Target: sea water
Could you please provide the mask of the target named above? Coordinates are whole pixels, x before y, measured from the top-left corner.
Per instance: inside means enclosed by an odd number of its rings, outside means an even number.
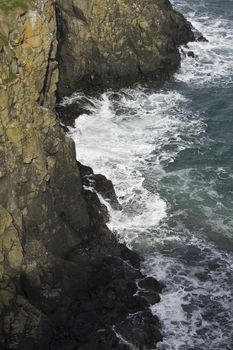
[[[76,127],[70,130],[70,136],[75,140],[78,160],[92,167],[96,173],[103,173],[113,182],[123,211],[115,211],[110,208],[111,216],[110,227],[120,239],[130,247],[140,252],[145,258],[142,268],[143,272],[156,278],[166,284],[160,303],[152,306],[152,311],[160,317],[164,340],[156,346],[160,350],[233,350],[233,344],[233,0],[172,0],[174,7],[185,15],[192,23],[207,38],[209,42],[195,42],[181,49],[182,61],[181,67],[173,79],[161,88],[139,86],[133,89],[125,89],[117,92],[108,91],[95,97],[85,96],[87,112],[80,116],[76,121]],[[62,102],[69,103],[83,101],[84,94],[78,91],[71,98],[67,98]],[[194,51],[195,58],[184,55],[188,51]]]

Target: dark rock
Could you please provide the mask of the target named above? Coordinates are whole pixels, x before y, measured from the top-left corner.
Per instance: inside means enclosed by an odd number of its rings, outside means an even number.
[[[209,42],[208,41],[201,32],[191,25],[193,34],[194,34],[194,37],[195,41],[205,42]]]
[[[196,40],[197,41],[204,42],[208,42],[208,38],[207,40],[203,35],[201,35],[197,37]]]
[[[112,182],[105,177],[104,175],[100,174],[95,174],[93,177],[95,184],[95,188],[98,193],[108,202],[109,202],[112,208],[116,210],[120,210],[121,208],[121,206],[117,198]]]
[[[142,279],[141,279],[138,283],[139,288],[147,290],[154,292],[161,293],[164,286],[155,279],[152,277],[146,277]]]
[[[195,39],[191,28],[191,24],[180,14],[172,9],[170,2],[166,0],[162,1],[158,0],[151,1],[147,0],[122,0],[118,1],[96,0],[79,1],[74,5],[74,1],[70,0],[65,1],[59,0],[56,3],[58,27],[58,59],[60,74],[60,79],[58,89],[58,96],[65,96],[80,88],[94,89],[92,88],[120,87],[129,85],[139,81],[163,81],[171,76],[179,66],[180,58],[178,46]],[[129,11],[121,11],[125,7]]]
[[[151,305],[153,305],[160,302],[161,299],[159,294],[155,292],[147,291],[140,291],[139,290],[138,295],[142,297]]]
[[[92,188],[102,196],[104,200],[106,200],[111,206],[114,210],[120,210],[121,206],[117,198],[112,182],[105,177],[104,175],[100,174],[94,174],[92,169],[89,167],[82,165],[79,161],[78,164],[81,174],[83,180],[83,184],[87,187]]]
[[[64,125],[73,126],[74,126],[74,122],[77,117],[79,116],[79,112],[80,108],[78,104],[71,104],[69,105],[64,105],[66,106],[61,105],[57,105],[56,107],[56,111],[58,118]]]
[[[72,297],[73,302],[67,304],[64,309],[60,307],[52,317],[53,322],[57,323],[57,331],[54,335],[51,342],[51,349],[76,349],[77,344],[79,349],[128,349],[128,346],[120,343],[118,338],[113,330],[113,326],[120,334],[124,323],[126,327],[133,326],[129,336],[131,343],[135,346],[141,345],[142,341],[146,341],[143,345],[153,344],[161,338],[158,329],[159,324],[157,318],[152,315],[148,308],[148,304],[145,299],[139,296],[135,296],[137,289],[135,280],[142,277],[140,271],[119,258],[111,256],[99,256],[89,259],[88,256],[81,259],[75,253],[71,260],[75,262],[73,272],[70,272],[69,283],[66,283],[68,290],[73,289],[74,293]],[[141,315],[132,319],[129,314],[135,313]],[[62,301],[63,307],[67,301],[67,291],[65,290],[66,299]]]
[[[159,321],[157,317],[152,315],[149,311],[143,311],[142,312],[138,312],[130,316],[118,326],[115,327],[116,331],[120,333],[123,339],[140,349],[154,348],[156,343],[162,340],[161,334],[159,330]]]
[[[150,304],[159,300],[158,294],[163,287],[151,277],[146,278],[140,271],[140,257],[119,242],[106,225],[109,215],[106,206],[101,203],[97,191],[115,210],[120,208],[112,183],[102,175],[95,175],[91,168],[76,163],[75,146],[73,141],[65,136],[53,113],[55,105],[55,93],[58,75],[56,55],[59,61],[60,72],[59,91],[60,95],[71,93],[79,86],[95,87],[124,86],[144,79],[162,81],[167,78],[179,67],[180,61],[178,46],[194,39],[190,24],[178,12],[174,12],[168,0],[122,0],[118,1],[100,0],[57,0],[57,21],[56,23],[53,0],[28,3],[29,8],[38,14],[36,25],[31,25],[31,12],[19,6],[12,16],[5,16],[3,28],[7,40],[1,53],[0,73],[4,80],[11,78],[8,84],[0,84],[0,105],[2,122],[0,128],[0,161],[1,165],[0,218],[1,254],[0,343],[1,349],[49,350],[53,349],[72,350],[80,349],[93,350],[129,349],[127,342],[141,349],[153,347],[161,338],[158,319],[150,312]],[[88,113],[83,106],[87,101],[82,99],[83,103],[57,107],[58,118],[66,129],[80,113]],[[56,24],[58,22],[58,35],[59,47],[57,53]],[[128,341],[122,344],[119,335]],[[129,10],[120,12],[120,6]],[[17,73],[9,77],[9,72]],[[14,45],[9,46],[13,38]]]
[[[90,114],[89,110],[85,108],[85,100],[82,100],[82,101],[71,103],[73,104],[64,104],[66,105],[61,104],[57,104],[56,106],[56,110],[57,116],[60,122],[64,124],[66,126],[74,126],[75,119],[76,119],[82,114]]]
[[[188,57],[195,58],[195,55],[193,51],[188,51],[187,54]]]

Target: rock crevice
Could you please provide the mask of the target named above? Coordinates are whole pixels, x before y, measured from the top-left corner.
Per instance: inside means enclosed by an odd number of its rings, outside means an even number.
[[[59,49],[57,58],[61,75],[58,86],[58,96],[68,95],[81,86],[86,88],[121,87],[143,80],[147,81],[151,80],[160,82],[169,77],[179,67],[180,61],[178,46],[194,39],[191,26],[182,15],[172,9],[171,3],[167,0],[81,0],[57,0],[58,32]]]
[[[144,279],[140,271],[140,258],[118,242],[107,227],[108,213],[97,196],[96,190],[118,211],[120,207],[111,182],[101,175],[94,175],[92,170],[77,163],[73,140],[66,137],[54,114],[57,85],[59,80],[59,94],[71,93],[75,87],[99,83],[108,85],[113,82],[138,80],[139,75],[153,74],[155,78],[160,70],[164,75],[176,68],[179,61],[177,45],[192,38],[189,26],[182,16],[173,11],[167,0],[119,1],[79,1],[73,0],[57,1],[58,36],[54,0],[8,0],[0,3],[0,314],[0,348],[6,350],[89,349],[129,349],[127,342],[142,349],[151,347],[161,338],[158,319],[149,312],[149,303],[159,301],[160,286],[154,283],[153,290],[142,290],[136,295],[136,282]],[[126,339],[125,343],[120,342],[119,333]],[[92,191],[86,190],[91,180]],[[58,64],[61,72],[58,80]],[[57,37],[60,43],[57,52]]]

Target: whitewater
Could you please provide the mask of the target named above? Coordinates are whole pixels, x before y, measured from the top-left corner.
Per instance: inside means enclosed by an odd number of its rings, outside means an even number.
[[[233,350],[233,157],[233,0],[172,0],[173,6],[185,15],[192,24],[207,38],[209,42],[195,42],[181,48],[182,62],[181,67],[172,80],[166,83],[162,88],[139,86],[118,91],[109,90],[94,97],[78,91],[70,97],[64,99],[62,104],[81,103],[85,100],[85,108],[88,113],[84,113],[76,119],[75,126],[69,133],[76,143],[77,159],[83,163],[92,167],[95,172],[105,174],[113,183],[122,207],[122,211],[114,211],[107,203],[111,216],[109,226],[121,240],[144,256],[145,260],[142,267],[143,272],[158,279],[166,285],[161,298],[161,302],[152,306],[152,311],[160,317],[164,340],[156,346],[160,350]],[[187,56],[187,51],[193,51],[194,57]]]

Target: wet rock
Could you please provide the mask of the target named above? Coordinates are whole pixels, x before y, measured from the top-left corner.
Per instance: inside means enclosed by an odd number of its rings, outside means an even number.
[[[152,315],[149,311],[143,311],[142,312],[138,312],[130,316],[118,326],[116,328],[117,332],[119,332],[124,340],[131,344],[132,344],[140,349],[154,348],[156,343],[162,340],[161,334],[159,330],[159,321],[157,317]]]
[[[82,103],[74,103],[65,105],[59,104],[58,103],[56,107],[56,111],[59,121],[61,122],[66,126],[74,126],[75,119],[77,119],[80,115],[85,113],[87,114],[91,113],[84,107],[84,103],[82,100]]]
[[[161,293],[164,286],[155,279],[152,277],[146,277],[138,281],[138,284],[139,288],[147,290],[154,292]]]
[[[136,268],[123,261],[120,257],[99,255],[91,259],[87,256],[81,257],[75,254],[71,260],[75,263],[75,267],[71,270],[69,279],[66,283],[66,288],[73,291],[72,301],[69,306],[65,306],[65,301],[61,300],[65,311],[61,313],[62,308],[58,309],[52,318],[56,322],[60,325],[57,333],[53,336],[51,349],[75,349],[76,344],[81,349],[129,349],[128,345],[122,345],[117,334],[122,328],[124,322],[129,326],[133,323],[134,330],[130,333],[133,338],[129,340],[135,347],[146,338],[148,339],[143,346],[158,340],[159,331],[157,330],[158,324],[157,318],[152,316],[151,311],[144,311],[148,309],[148,304],[141,296],[134,296],[137,288],[135,283],[136,279],[141,277],[140,271]],[[133,322],[128,318],[131,313],[140,313],[140,319],[136,318]],[[133,335],[140,329],[141,337]],[[109,252],[111,255],[111,248]],[[66,290],[65,294],[68,295]]]
[[[188,57],[195,58],[195,55],[193,51],[188,51],[187,54]]]
[[[138,295],[142,297],[151,305],[153,305],[160,302],[161,299],[159,294],[154,292],[148,291],[140,291],[139,290]]]
[[[79,161],[78,164],[81,174],[84,186],[88,188],[92,188],[102,196],[102,198],[108,202],[114,210],[121,210],[121,206],[117,198],[112,182],[103,175],[101,174],[94,174],[93,170],[89,167],[82,165]]]
[[[66,137],[54,114],[56,85],[58,81],[57,56],[60,64],[60,94],[72,92],[77,84],[88,85],[105,84],[109,87],[114,81],[118,84],[132,82],[147,76],[157,79],[166,77],[178,67],[180,61],[177,46],[193,39],[189,23],[179,14],[172,9],[168,1],[112,1],[111,7],[106,0],[70,1],[58,1],[59,47],[58,56],[56,36],[57,32],[54,0],[43,0],[35,2],[27,2],[27,6],[18,1],[10,15],[0,5],[0,31],[1,35],[0,60],[0,227],[0,347],[5,350],[16,349],[38,350],[57,349],[67,350],[80,349],[128,349],[129,345],[120,343],[118,333],[135,347],[150,347],[161,339],[158,320],[149,310],[149,304],[157,300],[162,287],[153,278],[145,278],[139,270],[141,258],[119,242],[106,225],[110,215],[97,192],[117,211],[120,207],[112,183],[102,175],[95,175],[91,169],[76,162],[74,143]],[[72,123],[76,115],[83,112],[80,106],[58,109],[59,118],[66,125]]]
[[[196,41],[204,42],[208,42],[208,39],[207,39],[201,34],[197,36]]]
[[[191,25],[192,26],[192,30],[194,35],[195,41],[205,42],[209,42],[208,41],[201,32]]]
[[[93,179],[95,183],[95,188],[98,193],[108,202],[109,202],[112,208],[116,210],[120,210],[121,208],[121,206],[117,198],[112,182],[105,177],[104,175],[100,174],[94,174]]]

